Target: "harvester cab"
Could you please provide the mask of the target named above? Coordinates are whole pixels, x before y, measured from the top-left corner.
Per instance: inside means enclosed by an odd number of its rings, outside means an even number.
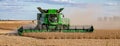
[[[64,18],[64,15],[61,13],[64,8],[56,9],[43,9],[39,7],[36,8],[41,12],[39,13],[37,13],[37,22],[36,27],[32,28],[34,29],[29,28],[25,29],[24,27],[19,28],[18,32],[21,36],[23,34],[21,33],[30,32],[93,32],[94,29],[93,26],[89,25],[91,26],[86,25],[84,26],[85,25],[81,26],[74,26],[70,25],[70,21],[69,18]]]

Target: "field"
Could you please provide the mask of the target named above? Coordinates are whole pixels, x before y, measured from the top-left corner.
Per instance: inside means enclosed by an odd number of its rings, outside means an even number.
[[[24,25],[31,24],[32,24],[32,21],[0,21],[0,34],[3,33],[16,32],[19,27]]]
[[[0,35],[0,46],[17,46],[15,45],[20,46],[120,46],[120,40],[118,39],[38,39],[26,37],[16,36],[8,36]]]
[[[33,22],[31,21],[26,21],[28,22],[24,21],[0,21],[0,35],[1,33],[0,38],[0,46],[120,46],[120,30],[115,29],[117,30],[96,30],[92,33],[64,33],[58,32],[54,33],[56,32],[44,33],[46,32],[38,33],[25,33],[24,36],[19,36],[11,35],[13,36],[9,35],[3,35],[3,33],[13,33],[17,32],[17,30],[20,26],[28,24],[33,24]],[[53,37],[50,37],[51,36]]]

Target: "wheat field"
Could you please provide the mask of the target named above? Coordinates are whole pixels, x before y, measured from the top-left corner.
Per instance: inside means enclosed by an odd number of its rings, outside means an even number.
[[[4,33],[8,33],[12,31],[16,31],[16,29],[23,25],[30,24],[31,24],[31,21],[27,22],[26,21],[22,21],[22,24],[21,21],[9,21],[9,23],[0,21],[0,46],[120,46],[120,30],[115,29],[117,30],[95,30],[94,32],[90,33],[69,33],[53,32],[48,33],[50,32],[48,32],[44,33],[46,32],[38,33],[24,33],[24,36],[18,36],[12,35],[14,36],[8,35],[2,35],[3,31]]]
[[[10,36],[0,35],[0,46],[120,46],[120,39],[39,39],[26,37],[18,36]]]

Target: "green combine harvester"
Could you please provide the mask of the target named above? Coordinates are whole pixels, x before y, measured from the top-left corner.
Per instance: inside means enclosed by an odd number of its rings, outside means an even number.
[[[64,18],[64,15],[60,12],[65,8],[55,9],[41,9],[40,7],[36,8],[42,13],[37,13],[37,23],[35,27],[31,26],[32,27],[34,28],[32,28],[26,27],[26,28],[23,26],[18,29],[18,34],[21,35],[24,33],[35,32],[93,32],[94,29],[92,25],[88,25],[78,26],[74,26],[70,25],[70,21],[69,18]]]

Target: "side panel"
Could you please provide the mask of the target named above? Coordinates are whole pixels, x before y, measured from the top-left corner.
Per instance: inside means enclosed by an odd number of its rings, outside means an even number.
[[[46,14],[40,13],[38,13],[37,16],[37,23],[39,24],[43,24],[45,21],[45,17],[44,19],[45,15]]]

